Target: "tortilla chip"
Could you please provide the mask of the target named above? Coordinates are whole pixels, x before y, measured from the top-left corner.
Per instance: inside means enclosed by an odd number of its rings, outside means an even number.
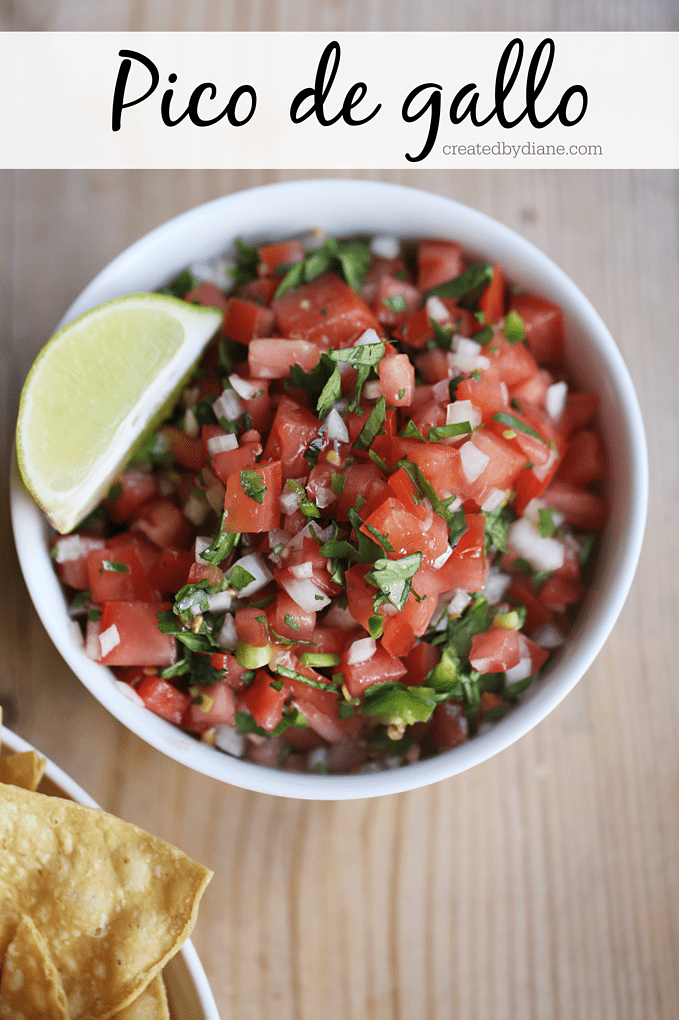
[[[12,754],[5,757],[0,757],[0,783],[15,785],[24,789],[34,791],[38,788],[46,767],[46,760],[39,755],[34,750]]]
[[[160,839],[99,810],[9,786],[0,786],[0,959],[23,914],[30,915],[44,937],[66,993],[70,1020],[107,1020],[133,1002],[190,935],[194,925],[200,898],[213,873]]]
[[[115,1016],[112,1020],[170,1020],[170,1016],[166,991],[162,976],[158,974],[136,1000]]]
[[[21,919],[5,954],[0,982],[0,1020],[34,1020],[39,1017],[43,1020],[68,1020],[67,1002],[62,983],[49,953],[47,945],[31,919],[24,915]]]

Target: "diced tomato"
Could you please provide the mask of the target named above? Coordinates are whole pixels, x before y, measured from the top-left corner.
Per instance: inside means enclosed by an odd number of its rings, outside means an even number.
[[[244,444],[233,450],[222,451],[212,455],[210,462],[211,469],[221,482],[226,485],[230,476],[255,465],[258,453],[259,444],[248,443]]]
[[[123,666],[136,665],[167,667],[176,661],[176,639],[170,634],[162,634],[158,627],[157,613],[172,609],[170,602],[112,601],[104,603],[100,624],[102,637],[110,627],[116,626],[119,642],[101,660],[102,664]]]
[[[417,285],[420,290],[426,291],[459,276],[464,269],[461,246],[455,242],[444,240],[426,240],[419,244],[417,254],[417,264],[418,268]]]
[[[263,277],[248,281],[241,285],[237,291],[238,296],[255,301],[260,304],[265,306],[269,306],[281,281],[279,278]]]
[[[294,239],[289,241],[279,242],[258,248],[258,253],[260,261],[256,271],[262,276],[271,276],[277,269],[301,262],[305,256],[304,246],[300,240]]]
[[[445,520],[431,512],[425,522],[409,512],[399,500],[389,496],[365,521],[361,528],[362,532],[382,546],[388,558],[395,559],[421,551],[426,561],[433,562],[445,552],[448,546],[448,535]]]
[[[526,463],[525,456],[515,450],[505,441],[485,428],[474,432],[469,442],[489,458],[488,462],[476,479],[470,481],[465,475],[458,492],[471,499],[480,507],[491,492],[496,489],[501,490],[509,489],[513,486],[519,472]]]
[[[261,379],[248,379],[249,382],[256,383],[255,396],[249,399],[242,399],[243,408],[250,416],[253,428],[263,434],[269,429],[275,412],[272,400],[269,394],[270,381]]]
[[[242,471],[230,475],[227,480],[226,488],[223,530],[232,533],[244,532],[257,533],[268,531],[278,527],[280,522],[280,509],[279,500],[282,484],[282,470],[280,460],[269,463],[256,465],[248,471],[247,475]],[[253,479],[256,474],[261,480],[261,486]]]
[[[411,439],[391,438],[387,464],[392,470],[400,459],[406,458],[417,465],[434,488],[440,498],[445,499],[462,491],[465,482],[458,449],[440,444],[426,443]]]
[[[189,571],[193,563],[193,556],[191,552],[166,547],[161,553],[150,568],[148,578],[150,586],[164,595],[176,593],[187,582]]]
[[[388,486],[410,514],[422,521],[428,520],[428,512],[421,499],[417,488],[405,468],[401,467],[388,478]]]
[[[526,621],[523,629],[524,633],[530,635],[541,626],[552,622],[553,616],[549,608],[539,601],[536,595],[532,579],[520,576],[515,576],[505,595],[510,603],[523,604],[526,609]]]
[[[223,311],[227,310],[229,298],[213,284],[205,281],[185,294],[183,300],[189,303],[197,303],[204,306],[217,308]]]
[[[158,488],[156,475],[151,472],[133,468],[129,468],[122,473],[109,491],[108,497],[104,502],[104,507],[107,514],[114,522],[121,523],[130,519],[136,508],[157,494]]]
[[[490,567],[484,552],[485,530],[485,520],[483,515],[466,513],[465,517],[467,529],[456,544],[451,555],[440,569],[440,574],[446,581],[446,590],[458,588],[473,592],[483,591],[486,583]]]
[[[304,458],[304,454],[312,440],[317,436],[321,423],[313,414],[288,397],[284,395],[280,400],[263,455],[265,460],[274,458],[281,461],[283,478],[298,478],[308,473],[310,466]]]
[[[425,439],[428,439],[430,428],[443,426],[447,423],[446,406],[438,401],[434,400],[413,411],[409,419],[420,432]]]
[[[502,381],[497,371],[492,367],[485,370],[479,379],[475,379],[471,376],[464,378],[456,385],[456,400],[462,400],[469,399],[480,409],[484,418],[488,415],[507,409],[508,405],[508,396],[506,386]]]
[[[274,602],[267,610],[267,615],[270,622],[277,634],[291,641],[311,641],[316,619],[316,612],[306,612],[284,591],[280,591]]]
[[[266,339],[252,339],[248,351],[248,362],[251,375],[256,379],[282,379],[288,376],[292,367],[297,364],[304,372],[311,372],[320,359],[320,349],[310,341],[303,339]]]
[[[184,715],[182,722],[183,727],[194,732],[202,733],[215,726],[224,724],[233,726],[235,722],[235,701],[233,691],[224,681],[213,685],[196,685],[196,693],[191,692],[192,699]],[[201,698],[200,702],[196,703],[196,698]]]
[[[390,655],[378,644],[375,653],[369,660],[354,664],[349,664],[350,649],[342,654],[341,659],[340,670],[344,676],[346,686],[352,698],[361,696],[368,687],[376,683],[399,680],[406,674],[406,668],[398,657]]]
[[[416,637],[409,623],[399,614],[385,619],[382,638],[382,646],[390,655],[402,657],[412,650],[416,643]]]
[[[58,537],[55,542],[53,548],[57,550],[56,570],[60,581],[64,584],[78,590],[86,590],[89,586],[87,563],[87,558],[90,551],[104,548],[104,538],[95,538],[78,534]]]
[[[606,463],[603,445],[597,433],[590,430],[582,430],[574,435],[569,441],[568,447],[559,469],[559,475],[560,479],[573,485],[581,487],[604,478],[606,474]]]
[[[197,584],[203,581],[207,581],[210,586],[222,585],[224,577],[223,570],[218,566],[194,562],[189,570],[188,583],[193,584]]]
[[[527,344],[537,361],[544,365],[558,364],[563,360],[564,350],[563,313],[561,308],[536,296],[525,294],[511,295],[509,303],[510,310],[516,311],[521,317],[525,327]]]
[[[398,406],[407,406],[411,404],[414,390],[415,374],[414,366],[406,354],[396,354],[383,357],[378,366],[378,371],[381,390],[388,403]]]
[[[564,481],[553,481],[543,498],[547,504],[562,512],[565,516],[567,523],[584,530],[596,530],[605,524],[609,515],[608,505],[600,498],[587,490],[581,489]]]
[[[148,571],[155,562],[159,553],[159,549],[154,543],[150,542],[142,532],[129,530],[121,532],[116,535],[112,536],[106,540],[106,546],[108,550],[113,551],[121,547],[134,547],[137,551],[142,562]]]
[[[405,681],[408,686],[418,686],[426,684],[429,672],[437,665],[441,657],[440,649],[426,641],[421,641],[402,659],[407,671]]]
[[[254,679],[241,697],[242,704],[253,716],[257,725],[269,731],[275,728],[282,719],[282,710],[289,693],[289,688],[284,685],[280,692],[271,686],[276,680],[268,671],[262,669],[257,671]]]
[[[538,594],[540,600],[551,608],[562,610],[565,605],[572,605],[579,601],[582,595],[581,584],[553,575],[543,583]]]
[[[241,344],[248,345],[253,339],[270,336],[274,325],[274,315],[271,310],[253,301],[232,297],[229,302],[221,328],[222,333]]]
[[[392,276],[385,275],[378,284],[376,295],[372,306],[375,316],[382,325],[391,328],[396,328],[402,325],[417,309],[422,301],[420,291],[407,280],[397,279]]]
[[[243,607],[236,610],[234,619],[238,640],[246,645],[262,647],[269,643],[269,634],[266,614],[264,610],[253,607]]]
[[[407,601],[400,613],[400,618],[406,622],[416,637],[421,637],[428,628],[437,605],[438,599],[428,595],[424,597],[416,598],[414,592],[410,592]]]
[[[305,283],[273,301],[272,305],[281,334],[294,340],[301,339],[312,343],[322,350],[326,350],[330,347],[348,347],[370,327],[379,331],[380,326],[369,307],[349,286],[334,273],[327,272],[310,283]]]
[[[213,668],[222,672],[224,681],[232,690],[237,691],[245,690],[246,685],[242,675],[248,672],[247,667],[240,666],[233,655],[229,653],[215,653],[210,656],[210,664]]]
[[[538,371],[538,365],[533,356],[523,343],[511,344],[499,333],[483,350],[484,355],[488,357],[500,378],[508,387],[512,387],[534,376]]]
[[[437,750],[444,750],[452,748],[466,741],[468,737],[469,728],[463,703],[451,700],[436,706],[433,715],[433,734],[434,744]]]
[[[203,445],[200,438],[193,438],[174,426],[164,425],[159,430],[159,435],[165,439],[169,444],[171,452],[178,464],[183,467],[197,471],[204,466],[206,459],[203,449]]]
[[[148,676],[137,688],[137,692],[148,709],[175,725],[181,726],[186,711],[190,705],[191,697],[187,694],[179,690],[168,681],[156,676]]]
[[[484,323],[495,324],[504,316],[505,304],[505,285],[504,276],[499,266],[494,265],[492,278],[491,282],[479,300],[479,308],[484,314]]]
[[[141,506],[136,510],[131,523],[132,530],[140,531],[152,542],[161,548],[168,546],[181,549],[186,548],[193,536],[193,527],[169,497],[158,497]]]
[[[573,432],[587,425],[599,406],[599,396],[595,393],[569,393],[565,407],[555,424],[566,438]]]
[[[344,522],[349,520],[349,509],[356,506],[358,497],[361,497],[358,513],[363,520],[382,500],[389,492],[383,473],[374,463],[369,463],[351,465],[345,470],[342,490],[334,507],[336,520]]]
[[[509,630],[497,627],[492,627],[487,631],[473,636],[469,660],[473,668],[482,674],[506,671],[519,663],[520,657],[519,632],[515,630]]]
[[[112,601],[153,601],[154,595],[148,579],[148,573],[135,547],[120,547],[110,551],[106,548],[93,550],[88,553],[87,562],[88,586],[92,592],[93,601],[99,604]]]
[[[327,626],[316,626],[310,639],[313,643],[315,652],[324,653],[339,654],[345,650],[352,642],[365,635],[357,628],[353,629],[341,630]]]
[[[415,365],[424,382],[428,384],[434,384],[438,382],[449,378],[449,367],[445,352],[439,348],[435,348],[421,355],[415,357]]]
[[[543,408],[548,388],[554,381],[553,376],[546,370],[540,370],[533,376],[521,383],[511,388],[510,393],[512,400],[519,405],[520,410],[526,402]]]
[[[365,574],[371,570],[370,565],[362,564],[356,564],[346,571],[345,577],[346,591],[348,602],[348,610],[351,615],[367,632],[369,628],[369,619],[375,615],[373,605],[378,591],[365,580]],[[384,615],[385,609],[384,605],[379,608],[379,615]]]

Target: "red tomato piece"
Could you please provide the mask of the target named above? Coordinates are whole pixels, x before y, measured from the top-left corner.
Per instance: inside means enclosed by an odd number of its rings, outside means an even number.
[[[582,430],[574,435],[569,441],[567,449],[559,469],[559,475],[560,479],[573,485],[582,487],[590,483],[604,478],[606,474],[606,461],[602,442],[597,433],[590,430]]]
[[[151,587],[164,595],[174,594],[187,583],[189,572],[194,561],[192,552],[170,548],[165,548],[160,554],[150,568],[148,580]]]
[[[141,532],[152,542],[157,546],[184,549],[192,540],[194,532],[194,527],[182,513],[169,497],[158,497],[138,508],[131,523],[132,530]]]
[[[262,669],[257,671],[254,679],[241,697],[242,704],[252,715],[257,725],[268,731],[272,730],[281,722],[283,706],[289,694],[289,689],[286,685],[279,691],[270,685],[275,682],[273,676],[267,671]]]
[[[168,680],[155,676],[147,676],[137,688],[137,692],[148,709],[170,722],[178,726],[182,725],[185,712],[190,705],[191,697],[173,686]]]
[[[157,481],[157,476],[151,472],[129,467],[110,488],[108,498],[103,502],[106,513],[110,519],[117,523],[121,523],[129,520],[138,506],[155,496],[158,490]]]
[[[232,297],[229,302],[228,306],[221,328],[221,332],[231,339],[247,346],[253,339],[270,336],[274,325],[274,313],[269,309],[253,301]]]
[[[446,584],[445,591],[457,588],[472,592],[483,591],[488,577],[490,563],[486,561],[484,553],[485,529],[485,520],[483,515],[466,513],[467,530],[461,537],[455,546],[451,555],[439,571]]]
[[[503,273],[499,266],[494,264],[492,280],[479,299],[479,308],[484,314],[484,323],[495,324],[505,315],[505,282]]]
[[[280,242],[258,248],[258,253],[260,261],[257,270],[260,276],[271,276],[278,268],[298,263],[304,260],[305,254],[304,246],[300,240],[293,239],[288,241]],[[281,282],[277,280],[277,285]]]
[[[466,741],[468,737],[468,723],[462,703],[451,700],[436,706],[433,715],[433,736],[434,744],[437,750],[444,750],[452,748]]]
[[[342,280],[335,273],[327,272],[310,283],[304,284],[271,302],[281,334],[294,340],[304,340],[312,343],[322,350],[326,350],[330,347],[348,347],[370,327],[379,331],[380,326],[367,304]]]
[[[409,406],[412,402],[415,380],[415,372],[414,367],[407,354],[396,354],[383,357],[378,366],[378,373],[380,381],[380,388],[388,403],[397,406]]]
[[[534,376],[539,370],[536,360],[523,343],[510,344],[502,335],[498,333],[491,343],[485,346],[483,352],[491,361],[491,365],[497,372],[500,378],[508,387],[512,387]]]
[[[267,616],[264,609],[258,609],[254,607],[243,607],[236,610],[234,619],[238,640],[250,646],[263,647],[269,643],[269,636]]]
[[[532,353],[538,362],[543,365],[559,364],[563,359],[564,350],[563,313],[561,308],[536,296],[525,294],[515,294],[510,297],[509,308],[519,314],[523,320],[526,333],[526,341]]]
[[[484,371],[478,380],[471,377],[463,378],[456,386],[456,400],[462,400],[469,399],[480,409],[483,417],[508,409],[508,394],[506,385],[502,381],[496,369],[490,367]]]
[[[227,480],[223,529],[228,532],[241,532],[260,533],[279,527],[280,521],[280,511],[279,500],[282,484],[282,472],[280,460],[269,463],[256,465],[245,473],[241,471],[230,475]],[[260,476],[261,485],[254,479],[254,475]]]
[[[391,655],[378,644],[374,654],[368,661],[351,665],[348,661],[350,650],[342,653],[340,670],[344,676],[346,686],[352,698],[361,697],[366,689],[376,683],[399,680],[406,674],[406,669],[399,658]]]
[[[267,338],[251,340],[248,351],[248,363],[251,376],[256,379],[282,379],[287,378],[293,365],[298,365],[304,372],[310,372],[320,360],[320,349],[309,341],[302,339],[291,339]]]
[[[263,456],[265,460],[274,458],[281,461],[284,478],[297,478],[308,475],[310,466],[304,458],[304,454],[312,440],[317,436],[321,423],[312,413],[285,395],[280,400]]]
[[[409,623],[399,614],[385,619],[382,638],[382,647],[391,655],[401,657],[405,656],[413,649],[417,640]]]
[[[426,684],[429,672],[437,665],[441,657],[440,649],[425,641],[421,641],[402,659],[407,671],[405,681],[408,686],[417,686]]]
[[[188,577],[188,583],[192,584],[196,584],[202,581],[207,581],[210,586],[221,585],[224,578],[224,574],[220,567],[212,565],[194,562],[190,569]]]
[[[473,668],[481,673],[492,673],[505,671],[519,664],[520,658],[519,631],[509,630],[497,627],[492,627],[487,631],[473,636],[469,660]]]
[[[587,425],[599,406],[599,396],[595,393],[570,393],[567,398],[566,406],[555,423],[562,434],[567,437],[573,432]]]
[[[176,639],[170,634],[164,634],[159,631],[157,613],[172,609],[170,602],[112,601],[104,603],[100,624],[102,637],[109,628],[115,626],[120,640],[100,661],[104,664],[123,666],[138,665],[162,667],[173,665],[176,660]]]
[[[425,291],[440,285],[459,276],[464,271],[464,265],[461,246],[456,242],[444,240],[426,240],[419,244],[417,254],[417,264],[418,270],[417,285],[420,290]]]
[[[189,303],[197,303],[209,307],[213,307],[224,311],[228,308],[229,298],[212,283],[206,282],[194,288],[185,294],[183,300]]]
[[[433,562],[445,552],[448,546],[448,534],[445,521],[433,513],[429,513],[427,521],[423,521],[409,512],[400,501],[393,497],[388,497],[365,521],[361,528],[363,533],[383,546],[388,558],[395,559],[421,551],[425,561]]]
[[[89,552],[87,559],[88,586],[92,592],[93,602],[100,604],[106,602],[117,601],[121,602],[138,600],[143,601],[153,601],[154,595],[148,579],[148,573],[135,547],[120,547],[113,550],[105,549],[95,549]]]
[[[398,279],[385,274],[378,285],[376,295],[372,305],[375,316],[382,325],[393,329],[402,325],[418,308],[421,302],[421,293],[414,285],[406,280]]]
[[[428,512],[419,495],[418,490],[405,468],[401,467],[389,477],[387,484],[397,498],[401,502],[408,512],[421,521],[425,521],[428,517]]]
[[[213,668],[222,672],[224,681],[231,689],[237,691],[244,690],[246,685],[242,678],[244,673],[249,672],[246,668],[239,665],[233,655],[229,653],[215,653],[210,656],[210,663]]]
[[[57,538],[52,549],[57,549],[57,556],[63,557],[60,562],[57,558],[56,565],[57,575],[62,583],[75,589],[84,590],[89,587],[89,583],[87,567],[87,558],[90,551],[104,548],[104,539],[80,535],[68,535]]]
[[[171,452],[179,465],[192,470],[199,470],[205,465],[206,459],[201,438],[193,438],[174,426],[164,425],[159,429],[159,433],[169,444]]]
[[[316,619],[316,612],[305,612],[285,591],[280,591],[272,604],[267,610],[267,615],[271,625],[277,634],[292,641],[311,641]]]
[[[232,474],[251,467],[255,464],[258,452],[262,447],[258,444],[244,444],[233,450],[223,451],[212,455],[210,462],[210,467],[219,480],[225,485]]]
[[[596,530],[605,524],[609,515],[609,509],[607,505],[602,499],[586,490],[579,488],[564,481],[553,481],[543,498],[547,504],[562,512],[565,516],[566,522],[574,527],[586,530]]]
[[[182,722],[183,727],[193,732],[202,733],[218,725],[235,725],[235,701],[233,691],[224,681],[213,685],[196,685],[197,695],[191,694],[192,699],[184,714]],[[195,696],[199,696],[203,699],[201,704],[193,701]]]

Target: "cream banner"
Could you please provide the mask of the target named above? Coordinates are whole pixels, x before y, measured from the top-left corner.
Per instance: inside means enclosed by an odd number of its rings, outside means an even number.
[[[679,168],[679,33],[198,33],[0,33],[0,73],[4,95],[0,118],[0,165],[4,168],[267,168],[311,169],[372,168]]]

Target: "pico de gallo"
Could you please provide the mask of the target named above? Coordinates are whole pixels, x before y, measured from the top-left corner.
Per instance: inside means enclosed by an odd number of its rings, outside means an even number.
[[[591,422],[599,402],[596,393],[573,391],[565,371],[562,309],[507,282],[501,266],[467,260],[459,243],[439,239],[403,244],[393,237],[341,240],[316,234],[254,248],[239,239],[227,286],[216,265],[184,271],[168,288],[176,297],[221,309],[224,317],[170,419],[149,436],[93,514],[71,535],[56,538],[51,552],[87,655],[112,669],[119,687],[133,700],[227,754],[295,771],[364,772],[404,765],[466,742],[511,709],[564,640],[586,588],[588,558],[609,511],[596,486],[607,474],[603,444]]]

